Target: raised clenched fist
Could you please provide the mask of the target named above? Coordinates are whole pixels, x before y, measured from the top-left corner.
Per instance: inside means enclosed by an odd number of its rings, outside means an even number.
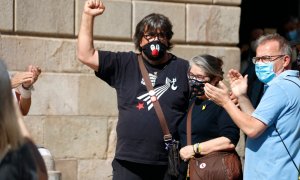
[[[105,8],[105,7],[102,1],[98,0],[88,0],[85,2],[84,9],[84,13],[92,16],[96,16],[100,15],[104,12]]]

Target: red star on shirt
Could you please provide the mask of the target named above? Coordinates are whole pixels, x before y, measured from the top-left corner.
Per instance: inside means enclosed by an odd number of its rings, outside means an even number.
[[[140,101],[136,107],[138,110],[144,109],[144,103],[142,101],[140,104]]]

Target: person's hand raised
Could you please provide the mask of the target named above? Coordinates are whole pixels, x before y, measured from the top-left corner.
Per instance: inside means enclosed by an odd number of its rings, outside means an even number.
[[[27,71],[27,73],[32,73],[32,74],[31,78],[26,81],[24,79],[23,83],[22,81],[23,87],[28,88],[32,86],[37,80],[41,72],[41,69],[37,66],[29,65]]]
[[[248,75],[246,75],[243,77],[237,70],[231,69],[228,73],[228,77],[230,81],[230,83],[231,89],[233,93],[236,97],[240,97],[241,96],[246,95],[247,91],[247,87],[248,87],[247,83],[248,79]]]
[[[102,1],[98,0],[88,0],[85,2],[84,9],[84,13],[86,14],[94,17],[100,15],[104,12],[105,8],[105,7]]]
[[[19,72],[15,74],[14,75],[11,79],[11,84],[12,88],[15,88],[19,86],[24,83],[26,84],[26,83],[30,85],[32,83],[34,75],[33,72]]]

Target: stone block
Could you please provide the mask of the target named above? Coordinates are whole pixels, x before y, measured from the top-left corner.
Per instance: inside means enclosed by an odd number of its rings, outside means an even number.
[[[94,36],[101,39],[108,39],[110,40],[115,39],[124,39],[128,40],[131,39],[132,16],[131,18],[132,11],[131,2],[122,1],[118,1],[104,0],[103,2],[105,6],[105,12],[101,15],[96,17],[94,23]],[[77,36],[80,28],[81,17],[85,1],[79,1],[77,0],[76,7],[76,34]]]
[[[111,160],[103,160],[93,159],[89,159],[87,160],[79,160],[78,163],[78,180],[93,180],[97,179],[106,180],[111,180],[112,178],[112,173]]]
[[[93,116],[49,116],[45,122],[45,133],[44,137],[45,145],[50,151],[54,159],[75,158],[106,158],[107,140],[108,135],[107,128],[107,121],[105,117]]]
[[[195,45],[193,46],[179,45],[175,45],[172,51],[175,55],[184,59],[189,60],[193,57],[200,54],[209,54],[214,56],[221,57],[224,62],[223,70],[225,73],[224,78],[226,78],[226,73],[227,73],[229,69],[233,68],[239,70],[240,66],[240,52],[239,48],[233,47],[225,47],[205,46],[199,46]]]
[[[88,67],[84,65],[77,59],[76,53],[76,40],[59,39],[47,38],[38,38],[14,36],[2,35],[0,38],[0,58],[4,60],[7,66],[10,71],[24,71],[28,65],[32,64],[37,65],[42,68],[42,74],[45,72],[56,72],[89,73],[93,74],[93,71]],[[133,42],[117,42],[99,41],[95,41],[95,48],[102,50],[119,51],[135,51]]]
[[[57,171],[48,171],[48,180],[61,180],[61,172]]]
[[[135,49],[133,41],[129,42],[116,42],[100,41],[95,41],[94,44],[96,49],[107,51],[111,51],[116,52],[120,51],[121,52],[131,51],[135,51]]]
[[[225,81],[227,78],[227,74],[230,69],[234,69],[239,70],[240,68],[240,49],[236,47],[211,47],[210,49],[209,47],[207,53],[221,58],[225,64],[223,66],[224,76]]]
[[[63,0],[65,1],[55,0],[50,1],[48,0],[38,0],[40,1],[32,0],[15,0],[15,12],[16,10],[15,19],[15,26],[16,32],[31,34],[51,34],[56,36],[65,35],[70,35],[68,36],[74,35],[74,10],[75,4],[74,0]]]
[[[213,4],[228,5],[233,5],[231,6],[237,5],[241,5],[241,1],[243,0],[213,0]]]
[[[118,116],[117,104],[117,100],[116,93],[115,89],[111,87],[103,81],[95,76],[96,75],[80,75],[79,80],[78,104],[79,108],[79,114],[82,115],[93,115],[114,116]]]
[[[172,2],[183,3],[196,3],[199,4],[197,3],[202,4],[212,4],[213,0],[168,0],[168,2]],[[165,1],[163,0],[157,0],[160,1]]]
[[[143,18],[151,13],[159,13],[164,15],[169,18],[171,22],[173,25],[173,29],[174,35],[172,39],[175,42],[183,42],[185,41],[185,37],[186,31],[185,32],[186,17],[185,15],[186,11],[185,4],[177,3],[156,2],[154,1],[149,2],[143,1],[133,1],[133,29],[133,33],[135,32],[135,28],[138,22]]]
[[[13,5],[14,1],[10,0],[1,0],[0,3],[1,10],[0,13],[0,31],[13,31]]]
[[[42,74],[45,72],[82,72],[89,73],[92,71],[86,66],[85,66],[79,62],[76,56],[76,40],[59,39],[31,37],[13,36],[2,35],[0,38],[0,57],[5,61],[7,65],[9,70],[22,71],[26,69],[28,65],[32,64],[37,65],[42,68]]]
[[[46,73],[42,73],[39,78],[39,79],[35,84],[35,89],[32,93],[32,99],[33,99],[31,107],[29,114],[32,115],[78,115],[78,104],[79,88],[78,90],[79,82],[79,74],[62,74]]]
[[[35,89],[32,93],[32,103],[29,115],[91,115],[114,116],[118,116],[117,103],[117,99],[116,94],[114,89],[98,78],[91,74],[64,74],[44,73],[40,75],[39,80],[35,84]],[[37,129],[33,131],[38,134],[41,132]],[[35,118],[39,118],[35,116],[33,121],[36,122]]]
[[[241,11],[239,7],[218,6],[187,4],[187,42],[192,43],[218,44],[225,44],[236,45],[239,41],[239,35],[240,15]]]
[[[44,122],[46,118],[45,116],[31,116],[29,115],[24,117],[24,122],[28,130],[37,146],[43,146],[44,142],[43,140],[44,132]],[[34,99],[31,100],[34,101]]]
[[[77,180],[77,174],[78,164],[76,159],[58,159],[56,160],[55,161],[56,169],[60,171],[61,173],[61,179],[64,180]]]

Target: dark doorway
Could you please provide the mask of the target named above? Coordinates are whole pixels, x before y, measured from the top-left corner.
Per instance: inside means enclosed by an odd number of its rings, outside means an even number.
[[[241,13],[240,36],[240,44],[249,42],[249,36],[251,29],[255,28],[270,29],[275,29],[279,33],[281,33],[281,29],[283,25],[283,23],[287,21],[290,17],[297,17],[300,21],[300,0],[283,0],[285,1],[279,0],[242,0],[241,7]]]

